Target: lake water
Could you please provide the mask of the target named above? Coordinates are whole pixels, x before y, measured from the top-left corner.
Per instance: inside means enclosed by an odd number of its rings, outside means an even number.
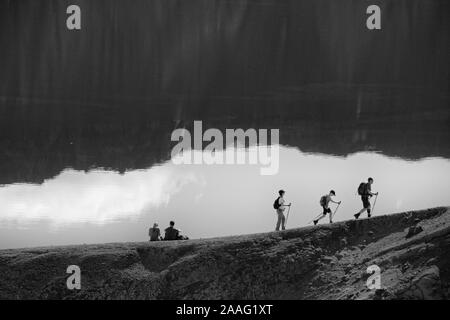
[[[370,120],[359,127],[349,120],[309,122],[292,117],[287,120],[271,120],[271,114],[261,115],[262,120],[248,119],[246,127],[244,118],[224,120],[215,118],[204,122],[205,128],[257,128],[279,128],[280,136],[278,173],[271,175],[260,175],[263,165],[257,164],[174,164],[170,156],[171,149],[176,143],[169,139],[174,128],[183,127],[193,132],[193,121],[163,120],[169,116],[161,113],[161,121],[149,120],[126,113],[104,117],[97,114],[103,109],[93,108],[84,113],[71,106],[38,106],[48,112],[31,113],[29,106],[11,105],[2,107],[3,125],[11,129],[3,135],[3,155],[0,194],[0,248],[147,240],[147,230],[156,221],[163,229],[171,219],[190,238],[200,238],[244,234],[274,230],[276,218],[272,205],[279,189],[286,189],[286,200],[293,203],[288,220],[288,228],[306,226],[320,212],[319,197],[333,188],[342,202],[334,221],[350,219],[361,207],[361,201],[356,195],[357,186],[371,175],[375,180],[372,190],[380,192],[373,214],[385,214],[445,205],[449,205],[450,171],[447,118],[416,122],[411,114],[396,119],[390,129]],[[268,147],[253,145],[243,149],[229,146],[242,154]],[[18,114],[25,120],[15,122]],[[278,108],[277,114],[287,118]]]
[[[68,169],[40,184],[10,184],[0,188],[1,213],[0,217],[1,243],[3,248],[40,245],[126,241],[144,241],[149,226],[156,220],[164,227],[172,218],[187,235],[193,238],[224,236],[269,231],[274,228],[276,214],[271,206],[279,187],[287,190],[285,198],[293,203],[288,222],[288,228],[304,226],[320,212],[319,197],[333,188],[342,203],[335,216],[335,221],[350,219],[361,207],[361,202],[355,194],[359,182],[367,177],[368,173],[376,179],[372,189],[380,192],[373,214],[381,214],[425,208],[448,204],[450,160],[433,158],[416,161],[407,161],[374,153],[357,153],[346,157],[306,154],[295,148],[282,147],[280,151],[280,172],[273,176],[261,176],[257,167],[250,165],[235,166],[227,165],[198,166],[174,165],[169,162],[146,169],[128,171],[123,174],[111,171],[93,170],[87,172]]]
[[[172,220],[190,238],[201,238],[271,231],[275,228],[276,216],[272,205],[279,189],[286,189],[286,200],[293,203],[288,220],[288,228],[306,226],[320,211],[319,198],[333,188],[342,202],[334,221],[349,219],[362,207],[356,193],[357,186],[370,176],[374,178],[373,190],[379,192],[374,214],[378,215],[450,204],[450,124],[448,63],[449,39],[448,1],[423,0],[378,1],[387,19],[383,19],[381,30],[371,31],[366,28],[366,3],[362,1],[256,0],[168,1],[138,0],[131,6],[122,1],[80,1],[83,19],[81,30],[67,30],[66,2],[58,1],[0,1],[0,187],[0,248],[130,241],[146,241],[148,229],[156,220],[162,229]],[[261,165],[176,165],[171,160],[173,130],[184,128],[193,133],[194,120],[201,120],[205,129],[279,129],[279,171],[273,175],[260,175]],[[266,148],[264,144],[257,143],[235,151],[245,153]],[[194,151],[199,155],[206,143]]]

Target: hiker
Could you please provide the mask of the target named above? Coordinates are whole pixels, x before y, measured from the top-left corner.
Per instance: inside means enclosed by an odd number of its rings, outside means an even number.
[[[179,230],[175,229],[174,226],[175,225],[174,221],[170,221],[170,225],[169,227],[165,229],[165,235],[164,240],[179,240],[180,238],[179,234]]]
[[[370,197],[375,196],[373,195],[378,195],[378,191],[377,193],[372,193],[371,190],[371,186],[373,183],[373,178],[369,177],[367,183],[362,182],[359,186],[357,191],[361,198],[363,204],[363,208],[359,212],[354,215],[354,216],[357,220],[361,214],[365,211],[367,210],[368,216],[369,219],[371,216],[371,210]]]
[[[331,197],[335,196],[336,194],[334,190],[331,190],[328,195],[323,195],[320,199],[320,204],[323,209],[323,213],[313,221],[316,226],[320,219],[322,219],[329,213],[330,224],[331,223],[333,223],[332,218],[332,212],[330,208],[329,207],[329,203],[331,202],[336,204],[340,204],[341,202],[342,201],[337,202],[332,199]]]
[[[161,237],[160,234],[160,229],[158,227],[158,223],[154,223],[153,227],[149,229],[149,233],[150,241],[159,241]]]
[[[286,219],[284,215],[284,211],[287,207],[291,205],[291,203],[285,206],[285,202],[284,197],[285,191],[283,190],[279,190],[279,196],[275,201],[273,205],[274,209],[275,209],[278,216],[276,227],[275,231],[279,231],[281,224],[282,230],[285,230],[285,221]]]

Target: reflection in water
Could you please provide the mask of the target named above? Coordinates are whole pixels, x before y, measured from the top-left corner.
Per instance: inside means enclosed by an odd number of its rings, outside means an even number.
[[[90,223],[103,224],[117,220],[126,219],[132,220],[141,214],[157,209],[161,206],[167,205],[172,196],[179,192],[185,184],[195,182],[195,178],[193,174],[170,168],[157,166],[147,170],[138,170],[120,174],[116,172],[101,171],[97,170],[86,172],[71,170],[66,170],[54,178],[46,181],[39,185],[15,184],[0,188],[0,199],[1,207],[0,222],[5,221],[13,222],[25,227],[30,222],[43,219],[55,227],[62,227],[67,224],[88,222]]]
[[[355,196],[357,185],[370,174],[376,179],[372,190],[381,192],[374,214],[380,214],[431,207],[441,205],[448,205],[447,194],[450,189],[450,160],[434,158],[417,161],[407,161],[374,153],[359,153],[346,157],[339,157],[304,153],[295,148],[280,147],[280,172],[273,176],[261,176],[258,165],[174,165],[171,161],[147,170],[137,170],[119,174],[115,172],[94,170],[86,173],[73,170],[67,170],[40,185],[8,185],[0,188],[1,224],[0,242],[3,247],[118,241],[146,241],[147,228],[156,220],[163,226],[173,219],[186,234],[193,238],[232,235],[273,230],[276,219],[271,205],[279,188],[287,190],[286,199],[294,203],[289,218],[289,227],[305,226],[320,211],[319,198],[333,188],[337,193],[336,200],[343,200],[335,221],[350,219],[361,207],[360,199]]]
[[[369,175],[375,178],[374,190],[380,191],[376,212],[383,213],[448,204],[445,195],[449,190],[450,126],[448,62],[449,43],[449,1],[379,0],[381,6],[388,6],[390,18],[381,30],[371,32],[363,25],[367,4],[363,1],[244,0],[134,1],[132,6],[119,0],[79,1],[84,13],[82,30],[71,32],[66,29],[65,1],[0,1],[0,143],[0,246],[4,248],[37,245],[143,240],[148,226],[158,219],[162,227],[171,217],[192,238],[273,230],[275,218],[271,205],[277,189],[287,189],[286,198],[293,202],[289,226],[301,226],[317,214],[319,197],[333,188],[343,203],[336,220],[350,218],[361,206],[354,194],[357,185]],[[205,128],[280,129],[280,164],[278,175],[260,176],[258,166],[175,166],[169,162],[172,146],[170,135],[176,127],[192,130],[193,120],[202,120]]]
[[[204,129],[217,128],[224,132],[228,128],[280,129],[280,144],[298,148],[306,152],[310,152],[344,156],[361,151],[378,151],[386,155],[411,159],[430,157],[450,158],[449,99],[445,94],[434,91],[402,88],[385,88],[378,86],[317,85],[286,91],[281,95],[249,101],[238,99],[214,99],[204,106],[208,111],[199,112],[198,106],[185,105],[181,120],[171,108],[160,110],[157,105],[142,106],[100,107],[80,105],[28,103],[0,103],[0,184],[23,182],[39,183],[56,176],[64,169],[89,170],[95,168],[103,168],[124,172],[128,170],[145,169],[170,159],[171,149],[175,143],[170,143],[173,129],[184,127],[193,133],[193,120],[203,120]],[[363,106],[356,107],[363,100]]]

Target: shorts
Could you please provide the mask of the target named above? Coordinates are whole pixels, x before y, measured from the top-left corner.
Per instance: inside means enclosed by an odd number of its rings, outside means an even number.
[[[365,208],[366,209],[370,207],[370,205],[369,196],[362,196],[361,199],[363,203],[363,208]]]
[[[327,213],[331,213],[331,209],[329,208],[327,208],[323,206],[323,215],[326,215]]]

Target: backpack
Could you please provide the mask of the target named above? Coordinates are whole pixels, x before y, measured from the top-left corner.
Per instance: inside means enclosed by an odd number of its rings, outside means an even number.
[[[281,197],[279,197],[276,199],[275,200],[273,204],[274,209],[278,209],[280,208],[279,199]]]
[[[358,194],[358,195],[362,196],[367,194],[367,190],[366,190],[367,188],[366,183],[362,182],[361,182],[357,190]]]
[[[321,197],[320,200],[320,205],[323,206],[326,204],[326,196],[325,195]]]

